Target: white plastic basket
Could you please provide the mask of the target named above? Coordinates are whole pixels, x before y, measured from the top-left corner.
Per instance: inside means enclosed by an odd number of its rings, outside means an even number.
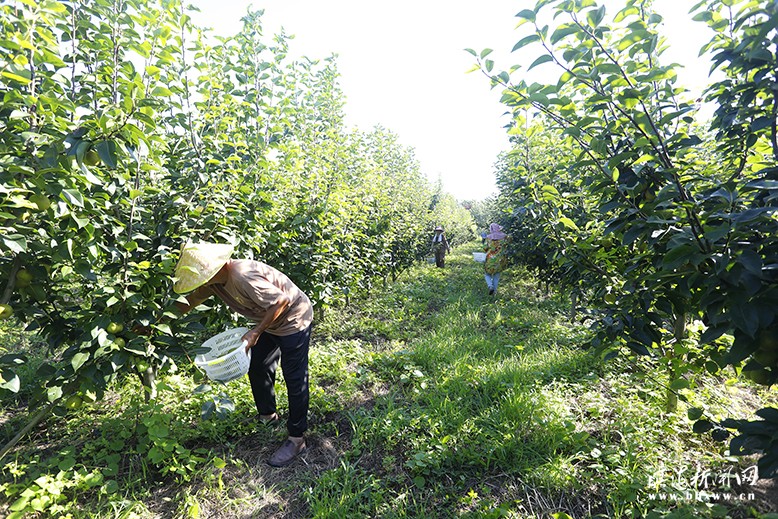
[[[227,382],[241,377],[247,373],[250,365],[250,352],[244,352],[248,342],[242,340],[243,335],[249,330],[245,326],[225,331],[205,341],[202,346],[207,351],[195,357],[195,364],[204,370],[209,379],[220,382]]]
[[[473,257],[474,261],[481,263],[485,262],[486,257],[486,253],[477,252],[473,252]]]

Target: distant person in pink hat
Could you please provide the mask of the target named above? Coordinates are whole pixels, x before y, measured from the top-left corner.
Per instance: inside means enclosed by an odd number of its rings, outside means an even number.
[[[448,251],[450,251],[450,247],[445,235],[444,230],[442,226],[438,226],[434,229],[434,233],[431,244],[431,247],[435,257],[436,266],[439,268],[443,268],[445,264],[445,256]]]
[[[495,295],[497,290],[500,277],[500,273],[504,270],[506,263],[506,259],[504,246],[507,236],[502,230],[502,227],[496,223],[492,223],[489,228],[490,232],[486,236],[486,242],[483,249],[486,253],[486,258],[484,262],[484,269],[486,282],[490,296]]]
[[[276,369],[280,359],[288,394],[289,414],[287,422],[288,438],[275,452],[268,461],[271,466],[279,467],[287,465],[306,449],[304,434],[307,429],[307,416],[309,404],[308,356],[313,314],[311,301],[285,274],[259,261],[230,259],[233,249],[232,245],[204,243],[188,243],[183,247],[175,273],[174,292],[181,294],[192,292],[186,296],[187,304],[176,303],[183,314],[215,295],[230,308],[254,322],[255,326],[241,338],[247,342],[246,351],[252,350],[248,374],[254,399],[262,423],[274,423],[278,421],[274,388]]]

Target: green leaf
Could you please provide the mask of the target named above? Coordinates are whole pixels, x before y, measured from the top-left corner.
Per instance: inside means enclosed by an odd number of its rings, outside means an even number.
[[[18,393],[21,386],[20,382],[20,378],[16,374],[11,372],[7,370],[0,372],[0,388],[8,390],[14,393]]]
[[[689,388],[689,381],[684,378],[678,378],[680,379],[673,380],[670,385],[670,388],[674,390],[686,389]]]
[[[617,13],[617,14],[614,18],[614,23],[619,23],[627,17],[641,14],[638,8],[634,6],[626,7]]]
[[[714,425],[710,421],[706,420],[699,420],[693,424],[693,428],[692,428],[695,433],[700,434],[704,433],[712,429]]]
[[[72,469],[76,464],[76,460],[71,455],[59,461],[57,465],[58,468],[63,471],[68,471]]]
[[[725,358],[726,364],[736,364],[744,360],[754,353],[757,349],[757,344],[753,339],[744,334],[738,333],[732,345]]]
[[[633,163],[633,165],[637,165],[648,162],[658,162],[657,158],[653,155],[649,154],[645,154],[637,158]]]
[[[80,140],[75,147],[75,154],[77,162],[82,171],[85,169],[84,159],[87,152],[92,146],[91,142],[87,140]]]
[[[548,55],[549,54],[544,54],[539,57],[528,67],[528,71],[537,66],[541,64],[549,62],[553,60],[552,56]]]
[[[212,400],[208,400],[202,404],[201,409],[201,420],[209,420],[213,415],[216,408],[215,402]]]
[[[569,135],[575,137],[580,137],[581,135],[581,130],[574,126],[570,126],[572,127],[565,128],[562,132],[563,135]]]
[[[493,50],[488,48],[484,49],[483,49],[480,54],[480,58],[483,59],[488,55],[493,52]]]
[[[111,169],[117,168],[116,145],[114,141],[100,141],[95,147],[95,149],[102,162]]]
[[[763,265],[761,256],[752,250],[746,249],[741,254],[738,261],[747,271],[761,278]]]
[[[551,44],[556,44],[567,36],[573,34],[577,33],[579,30],[577,26],[570,24],[562,24],[553,32],[550,38]]]
[[[58,386],[54,386],[47,389],[47,398],[49,402],[53,402],[57,400],[62,397],[62,388]]]
[[[652,354],[645,345],[635,341],[630,341],[627,343],[627,347],[636,353],[640,355],[648,356]]]
[[[755,337],[754,336],[759,327],[759,313],[754,303],[747,303],[743,304],[733,304],[729,313],[732,321],[736,327],[745,332],[751,337]]]
[[[605,5],[603,5],[596,10],[592,10],[587,13],[587,19],[592,27],[597,27],[602,21],[605,15]]]
[[[171,335],[172,337],[173,333],[172,330],[170,326],[166,324],[154,324],[156,325],[152,325],[152,327],[158,330],[167,335]]]
[[[21,85],[26,85],[30,83],[29,72],[26,76],[5,70],[0,73],[1,76],[5,77],[18,82],[23,84]],[[25,73],[21,72],[23,74]]]
[[[728,431],[720,427],[716,427],[718,428],[714,428],[711,434],[712,439],[716,441],[721,442],[725,441],[730,435]]]
[[[756,415],[772,423],[778,424],[778,409],[774,408],[763,408],[756,411]]]
[[[663,116],[660,120],[660,125],[665,125],[669,123],[673,120],[683,115],[693,109],[693,107],[685,107],[683,109],[669,113]]]
[[[687,415],[690,420],[694,421],[698,420],[702,417],[703,413],[703,410],[699,408],[689,408],[687,412]]]
[[[580,231],[578,227],[572,219],[565,217],[561,217],[558,221],[564,225],[564,226],[576,231]]]
[[[652,13],[649,17],[648,22],[648,24],[654,25],[662,22],[664,18],[660,15],[656,13]]]
[[[84,207],[84,200],[82,194],[78,190],[72,189],[63,189],[61,193],[64,200],[75,206],[80,207]]]
[[[156,86],[151,93],[152,96],[157,97],[170,97],[172,96],[172,92],[168,88],[161,86]]]
[[[211,391],[212,387],[210,384],[202,384],[195,388],[195,389],[192,394],[203,394],[208,392]]]
[[[535,11],[528,9],[524,9],[515,15],[516,17],[525,19],[525,20],[533,22],[536,20],[536,15]]]
[[[622,238],[622,245],[629,245],[633,243],[646,232],[646,228],[642,225],[635,224],[627,230],[624,234]]]
[[[25,237],[17,234],[12,234],[14,235],[0,237],[5,247],[12,252],[19,253],[27,251],[27,241]]]
[[[520,41],[516,43],[512,49],[512,53],[519,49],[529,44],[540,40],[540,37],[536,34],[532,34],[525,37],[520,40]]]
[[[71,364],[74,370],[77,371],[89,358],[89,353],[79,352],[74,355],[71,360]]]
[[[687,262],[694,252],[696,252],[696,248],[692,245],[688,244],[684,244],[673,248],[666,253],[662,258],[663,267],[666,269],[673,269]]]
[[[534,103],[537,103],[545,107],[549,105],[550,101],[547,96],[541,93],[537,92],[538,93],[534,93],[528,97],[528,100]]]
[[[763,116],[757,118],[750,124],[749,131],[754,132],[767,128],[771,127],[774,121],[773,117],[767,116]]]
[[[9,508],[14,513],[10,515],[18,514],[14,519],[21,519],[26,515],[25,510],[27,507],[30,499],[31,498],[25,495],[16,500]]]
[[[106,480],[101,490],[103,493],[112,494],[118,492],[120,488],[118,483],[114,480]],[[199,513],[198,515],[193,517],[199,517]]]

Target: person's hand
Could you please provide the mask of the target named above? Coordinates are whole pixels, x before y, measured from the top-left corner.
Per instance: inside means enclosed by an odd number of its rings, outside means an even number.
[[[242,340],[247,342],[245,350],[247,354],[251,348],[255,345],[259,338],[261,332],[255,328],[248,331],[242,338]]]

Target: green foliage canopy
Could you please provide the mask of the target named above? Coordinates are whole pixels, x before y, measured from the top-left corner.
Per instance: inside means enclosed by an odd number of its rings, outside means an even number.
[[[713,68],[720,68],[727,78],[709,86],[704,99],[718,106],[708,129],[695,122],[696,104],[683,98],[685,91],[676,84],[675,64],[663,65],[662,54],[667,45],[656,29],[663,18],[649,9],[650,2],[628,0],[610,19],[604,4],[564,1],[542,1],[516,15],[529,34],[519,40],[513,51],[541,48],[541,54],[527,69],[553,62],[561,71],[556,85],[512,81],[519,70],[496,72],[487,52],[474,55],[494,86],[503,88],[502,100],[515,114],[511,132],[514,148],[497,167],[501,209],[506,213],[505,225],[514,237],[516,259],[540,271],[544,278],[561,282],[587,301],[596,320],[597,345],[614,355],[621,345],[636,353],[657,356],[669,374],[671,391],[689,383],[682,376],[702,369],[713,373],[730,364],[766,386],[778,381],[778,355],[769,354],[778,346],[778,204],[777,79],[774,74],[778,61],[774,43],[778,21],[775,2],[709,0],[697,4],[695,19],[706,22],[715,34],[705,49],[713,52]],[[769,477],[778,474],[778,444],[768,432],[776,427],[758,421],[756,436],[741,435],[731,445],[733,453],[768,451],[760,462],[760,474]],[[696,346],[684,341],[686,324],[701,322],[704,330]],[[555,27],[540,24],[548,10],[553,10]]]
[[[352,292],[369,290],[374,281],[395,275],[424,257],[433,220],[430,209],[433,193],[411,151],[399,144],[395,135],[380,127],[368,132],[348,131],[343,123],[343,100],[334,59],[290,59],[287,35],[264,36],[261,11],[247,12],[242,31],[231,37],[217,37],[196,26],[179,0],[46,1],[2,3],[0,65],[0,279],[4,288],[0,299],[28,329],[40,332],[56,360],[44,365],[39,372],[40,387],[32,404],[49,403],[62,412],[63,395],[76,394],[98,399],[118,373],[137,373],[152,394],[157,369],[171,369],[191,356],[203,333],[226,326],[232,318],[224,309],[175,320],[171,279],[181,244],[186,240],[233,241],[238,256],[258,258],[285,271],[322,309],[343,303]],[[0,358],[0,388],[12,391],[20,389],[13,367],[24,359],[12,354]],[[136,324],[154,329],[151,336],[136,334]],[[33,277],[16,285],[20,269]]]

